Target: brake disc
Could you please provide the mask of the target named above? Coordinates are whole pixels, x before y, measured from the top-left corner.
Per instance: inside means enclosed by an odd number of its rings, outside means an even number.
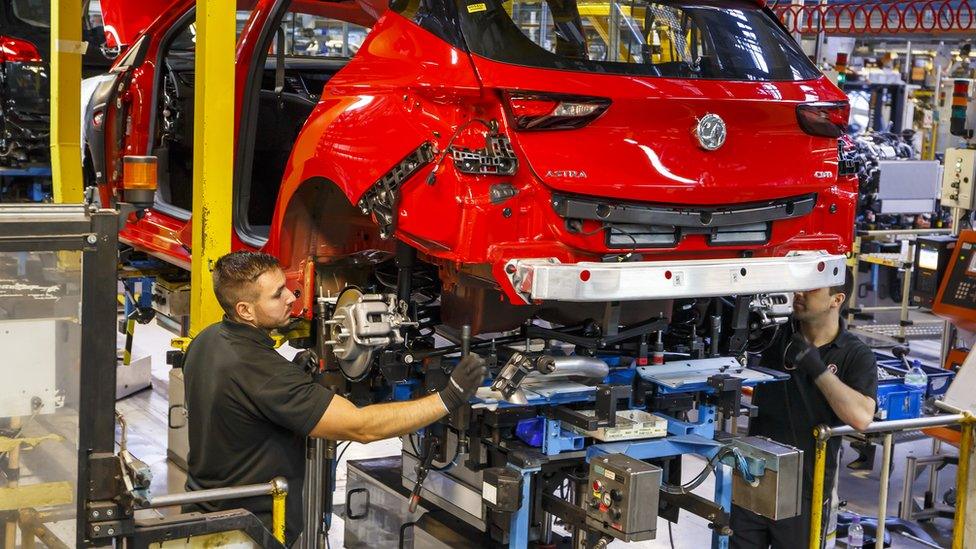
[[[369,371],[373,356],[374,347],[362,345],[357,341],[354,309],[360,302],[364,294],[357,287],[347,287],[338,296],[333,316],[329,323],[329,339],[340,370],[346,378],[354,381],[360,379]]]

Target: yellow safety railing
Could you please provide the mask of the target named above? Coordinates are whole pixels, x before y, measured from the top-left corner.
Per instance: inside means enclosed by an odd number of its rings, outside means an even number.
[[[887,507],[888,485],[892,452],[892,433],[901,431],[960,424],[962,433],[957,474],[957,496],[953,532],[952,549],[964,549],[964,528],[966,497],[970,467],[969,458],[972,452],[974,426],[976,419],[970,412],[957,410],[938,401],[936,405],[943,409],[955,412],[950,414],[912,419],[872,422],[866,429],[858,431],[849,426],[831,427],[824,425],[817,426],[814,430],[816,442],[813,479],[812,502],[822,502],[824,495],[825,472],[827,453],[827,441],[833,437],[856,433],[884,433],[876,539],[876,548],[883,548]],[[823,505],[812,504],[811,509],[809,549],[822,549]]]
[[[267,483],[233,487],[198,490],[154,497],[142,507],[145,508],[157,508],[224,500],[248,498],[257,496],[268,495],[272,496],[272,534],[280,543],[285,544],[285,530],[286,500],[288,492],[288,483],[284,477],[276,477]]]
[[[285,534],[286,498],[288,491],[288,486],[286,481],[282,478],[278,477],[272,481],[272,496],[273,500],[272,515],[272,534],[280,543],[285,543]]]

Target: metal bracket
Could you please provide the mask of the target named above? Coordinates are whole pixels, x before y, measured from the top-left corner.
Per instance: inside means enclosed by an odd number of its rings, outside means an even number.
[[[566,450],[583,450],[584,436],[563,429],[560,420],[545,419],[545,426],[544,435],[542,443],[542,452],[548,456],[556,455]]]
[[[586,513],[582,508],[549,494],[543,494],[542,499],[542,509],[550,514],[563,520],[567,526],[572,526],[578,528],[585,528],[586,518]]]
[[[120,458],[116,454],[100,453],[91,455],[89,462],[90,480],[88,490],[88,500],[111,500],[121,495],[121,485],[120,480],[123,468]]]
[[[710,376],[707,380],[707,384],[716,390],[716,394],[709,397],[712,402],[722,414],[724,418],[733,418],[740,412],[742,379],[726,374],[717,374]]]
[[[735,356],[738,356],[743,353],[748,343],[750,304],[752,296],[746,295],[740,295],[736,299],[732,315],[732,332],[729,342],[729,353]]]
[[[595,412],[601,426],[616,427],[616,413],[619,400],[625,398],[630,398],[633,392],[631,385],[608,385],[602,384],[597,386]]]
[[[708,526],[721,535],[730,535],[729,522],[730,518],[728,513],[718,504],[692,493],[680,494],[672,494],[662,490],[660,493],[661,503],[683,509],[697,516],[704,518],[709,521]]]
[[[397,219],[399,215],[398,208],[401,186],[435,158],[434,145],[429,142],[424,142],[382,176],[366,191],[358,202],[358,206],[363,214],[372,214],[380,228],[380,237],[384,239],[390,238],[396,230]]]
[[[581,413],[576,410],[562,406],[556,406],[546,409],[546,414],[548,418],[565,422],[585,431],[593,431],[599,427],[599,420],[594,416],[588,416]]]

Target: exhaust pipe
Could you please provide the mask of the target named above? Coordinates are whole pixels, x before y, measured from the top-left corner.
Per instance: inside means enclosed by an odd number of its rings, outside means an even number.
[[[609,366],[603,360],[593,357],[577,356],[564,356],[544,357],[539,359],[538,371],[533,371],[526,376],[527,380],[544,380],[571,378],[604,379],[609,373]]]

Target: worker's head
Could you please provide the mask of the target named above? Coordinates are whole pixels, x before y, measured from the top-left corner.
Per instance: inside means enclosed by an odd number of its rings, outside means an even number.
[[[845,308],[853,287],[853,278],[851,270],[846,268],[845,282],[840,285],[795,293],[793,305],[794,318],[799,321],[814,322],[839,318]]]
[[[235,252],[223,256],[216,261],[213,271],[213,280],[214,290],[218,301],[225,312],[231,319],[268,330],[284,326],[289,322],[291,306],[297,298],[285,285],[285,276],[276,258],[268,254],[251,252]]]

